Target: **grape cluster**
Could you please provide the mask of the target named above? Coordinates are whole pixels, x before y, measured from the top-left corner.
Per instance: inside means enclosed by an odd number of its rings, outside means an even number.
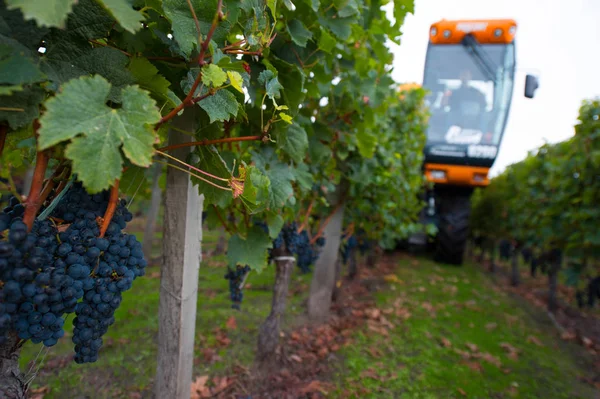
[[[30,339],[35,343],[43,342],[47,346],[53,346],[64,333],[64,314],[75,313],[74,325],[75,361],[79,363],[96,361],[98,351],[102,344],[102,336],[114,321],[114,312],[122,301],[121,293],[131,288],[134,279],[144,274],[146,265],[141,246],[135,237],[121,232],[133,217],[125,206],[125,200],[119,203],[104,238],[100,238],[98,218],[103,216],[108,205],[109,193],[103,192],[90,196],[80,184],[75,184],[60,201],[51,214],[51,220],[35,221],[31,232],[27,233],[27,226],[21,221],[19,204],[11,199],[9,206],[0,215],[0,223],[9,220],[7,240],[0,240],[0,278],[2,286],[0,293],[0,340],[5,339],[8,332],[13,328],[21,339]],[[58,229],[54,221],[63,222]]]
[[[229,280],[230,297],[233,303],[231,308],[235,309],[240,310],[240,305],[243,299],[243,292],[241,286],[243,280],[246,275],[250,270],[250,267],[247,265],[243,266],[237,265],[235,269],[229,269],[227,273],[224,277],[225,279]]]
[[[5,207],[0,214],[0,235],[2,231],[3,231],[8,229],[13,219],[23,216],[25,208],[19,201],[16,197],[11,197],[8,206]]]
[[[510,241],[505,239],[500,241],[499,250],[500,258],[503,260],[509,260],[511,256],[512,249],[512,245]]]
[[[273,242],[273,249],[277,249],[285,245],[288,252],[297,256],[297,265],[303,273],[307,273],[311,271],[310,266],[314,264],[320,255],[320,249],[325,245],[325,240],[323,237],[319,237],[314,245],[310,243],[310,239],[306,230],[299,233],[296,222],[294,222],[285,225],[278,236]]]
[[[342,237],[342,245],[340,245],[340,253],[342,257],[342,261],[345,266],[347,264],[351,254],[359,244],[357,239],[355,235],[348,236],[347,238],[344,234]]]

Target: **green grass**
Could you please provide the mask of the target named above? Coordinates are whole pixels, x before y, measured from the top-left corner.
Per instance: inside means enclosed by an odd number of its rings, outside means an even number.
[[[377,305],[393,325],[387,338],[368,329],[355,331],[352,344],[342,349],[332,377],[337,387],[330,397],[381,398],[596,398],[596,392],[577,380],[589,366],[579,347],[559,340],[550,322],[540,322],[539,311],[497,289],[481,270],[469,265],[460,268],[438,265],[423,259],[402,258],[395,275],[398,281],[389,283],[386,288],[375,294]],[[127,398],[133,391],[150,398],[156,366],[159,290],[158,266],[151,266],[145,277],[136,280],[132,289],[126,293],[96,364],[78,365],[68,359],[73,352],[70,333],[49,351],[42,350],[37,362],[44,358],[43,366],[33,382],[33,388],[46,386],[51,389],[45,398]],[[240,313],[231,309],[226,281],[223,277],[226,265],[224,255],[203,259],[200,269],[194,375],[230,374],[235,366],[249,367],[253,361],[258,328],[270,311],[274,272],[271,266],[260,275],[252,273]],[[302,322],[310,275],[300,275],[295,270],[290,290],[303,286],[299,294],[290,296],[283,326],[290,329]],[[40,346],[27,342],[20,362],[23,368],[40,353]],[[216,246],[217,234],[205,232],[203,245],[210,250]],[[502,342],[519,349],[517,361],[508,357]],[[236,318],[237,329],[227,331],[226,324],[231,315]],[[224,330],[231,343],[222,346],[218,339]],[[398,310],[412,314],[405,320],[395,315]],[[156,257],[160,252],[160,234],[157,234]],[[475,358],[464,360],[462,354],[475,353]],[[501,362],[500,366],[489,363],[483,357]],[[478,346],[475,352],[469,350],[467,343]],[[542,343],[543,347],[531,342],[531,337]],[[442,345],[442,337],[451,344]]]
[[[356,334],[355,343],[341,351],[345,361],[337,376],[339,397],[467,398],[597,398],[598,393],[577,379],[583,375],[588,364],[579,347],[560,341],[550,322],[540,324],[531,315],[539,311],[497,289],[489,279],[472,265],[459,268],[434,264],[420,259],[418,263],[404,261],[395,273],[399,281],[376,295],[379,309],[395,309],[388,317],[394,326],[388,339],[368,330]],[[500,344],[507,344],[519,351],[517,359],[511,359]],[[410,312],[411,316],[405,321],[394,315],[397,308]],[[470,352],[472,358],[464,359]],[[373,347],[380,351],[373,354]],[[401,303],[393,303],[402,297]]]

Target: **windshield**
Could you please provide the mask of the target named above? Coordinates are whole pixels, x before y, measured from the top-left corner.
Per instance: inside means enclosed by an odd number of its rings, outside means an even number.
[[[476,144],[499,145],[504,128],[512,94],[514,69],[514,44],[496,44],[478,45],[479,51],[483,53],[491,65],[492,71],[486,71],[478,61],[462,44],[452,45],[430,45],[428,49],[424,80],[423,86],[430,91],[426,99],[431,114],[428,132],[428,144],[456,144],[469,145]]]

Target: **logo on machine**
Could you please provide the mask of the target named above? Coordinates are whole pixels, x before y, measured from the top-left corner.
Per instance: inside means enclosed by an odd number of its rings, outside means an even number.
[[[482,31],[487,29],[488,23],[486,22],[461,22],[463,23],[458,23],[456,28],[458,31],[462,31],[466,33],[472,32],[475,31]]]
[[[454,125],[450,127],[445,136],[445,140],[449,143],[454,144],[461,144],[465,145],[472,144],[476,144],[480,143],[483,135],[482,131],[471,129],[462,129],[460,126]]]
[[[492,159],[496,157],[497,151],[497,146],[479,145],[469,145],[467,151],[468,157],[475,158],[479,158]]]
[[[452,146],[442,145],[432,147],[429,151],[431,155],[443,156],[452,157],[457,157],[462,158],[466,156],[465,151],[458,147]]]

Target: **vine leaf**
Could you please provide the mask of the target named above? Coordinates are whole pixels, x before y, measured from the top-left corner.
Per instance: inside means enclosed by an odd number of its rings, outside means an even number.
[[[312,38],[312,34],[303,24],[300,20],[296,19],[291,19],[293,20],[289,21],[287,27],[291,38],[294,43],[301,47],[306,47],[307,42]]]
[[[329,33],[325,28],[321,27],[321,34],[319,39],[318,44],[319,49],[325,52],[330,53],[335,47],[336,43],[337,43],[335,38],[331,35]]]
[[[237,90],[242,93],[243,93],[243,78],[241,74],[235,71],[227,71],[227,76],[229,79],[232,86]]]
[[[272,242],[267,233],[258,226],[252,226],[249,230],[245,239],[238,234],[231,237],[228,243],[228,249],[227,253],[230,266],[234,267],[238,265],[247,265],[252,269],[260,272],[267,263],[268,249],[272,248]]]
[[[214,64],[207,64],[202,69],[202,81],[206,86],[219,87],[223,85],[227,80],[228,75],[223,69],[218,66]]]
[[[131,59],[128,69],[138,85],[152,94],[153,98],[157,100],[161,109],[165,104],[168,109],[176,108],[182,101],[169,89],[170,83],[164,76],[160,75],[158,69],[149,61],[146,58],[136,57]]]
[[[293,199],[294,191],[291,183],[295,180],[291,169],[288,164],[283,163],[276,158],[275,152],[272,148],[268,147],[261,152],[253,154],[253,158],[258,169],[269,179],[270,183],[268,187],[269,191],[269,195],[268,208],[272,210],[281,209],[289,200],[296,201]]]
[[[141,23],[144,19],[143,15],[138,11],[134,10],[129,0],[98,0],[115,18],[124,29],[132,33],[136,32],[142,28],[142,24]]]
[[[64,28],[66,18],[77,0],[45,0],[41,2],[38,0],[7,0],[7,8],[12,9],[19,8],[22,12],[25,19],[34,19],[39,26],[58,27]]]
[[[373,157],[375,149],[377,145],[377,136],[364,126],[361,127],[363,128],[359,128],[356,135],[357,141],[357,145],[360,155],[364,158],[369,158]]]
[[[6,95],[0,96],[0,106],[6,110],[0,110],[0,122],[7,122],[11,129],[16,129],[24,126],[30,123],[39,116],[39,104],[44,100],[45,94],[42,88],[33,86],[27,90],[15,92],[11,95]]]
[[[265,70],[260,73],[258,80],[259,84],[263,85],[265,87],[267,96],[272,99],[279,98],[280,96],[280,91],[284,88],[279,82],[276,75],[270,70]]]
[[[173,35],[185,55],[190,56],[195,47],[198,48],[198,33],[196,29],[196,25],[187,0],[163,0],[162,5],[165,15],[172,22]],[[216,1],[205,2],[197,1],[191,1],[199,24],[202,37],[207,34],[212,24],[213,19],[216,13]],[[226,2],[224,2],[223,14],[228,18],[220,22],[217,26],[211,39],[219,44],[225,39],[237,21],[237,15],[239,11],[239,4],[234,6],[229,9]]]
[[[0,44],[0,84],[17,85],[27,84],[42,81],[45,76],[39,69],[35,62],[16,49],[8,45]]]
[[[73,161],[73,170],[91,192],[97,192],[107,188],[121,175],[123,160],[120,150],[121,146],[126,157],[133,163],[139,166],[148,166],[151,162],[156,134],[151,126],[159,121],[161,116],[149,94],[136,86],[126,86],[122,92],[122,109],[112,109],[105,104],[111,88],[110,83],[100,76],[76,78],[62,86],[62,91],[45,103],[46,111],[40,120],[39,138],[38,142],[40,149],[46,149],[63,141],[72,140],[66,151],[66,156]]]
[[[281,149],[290,156],[291,159],[298,163],[302,162],[306,154],[308,147],[308,139],[306,131],[298,124],[294,123],[284,130],[278,130],[277,141],[277,147]],[[279,115],[283,118],[282,114]]]
[[[232,116],[235,117],[238,113],[239,105],[237,100],[233,93],[225,89],[217,90],[214,95],[209,96],[198,103],[201,108],[206,111],[210,119],[210,123],[217,121],[224,121],[229,120]]]
[[[284,224],[284,220],[282,216],[274,212],[266,212],[266,218],[269,234],[272,239],[276,239],[280,232]]]

